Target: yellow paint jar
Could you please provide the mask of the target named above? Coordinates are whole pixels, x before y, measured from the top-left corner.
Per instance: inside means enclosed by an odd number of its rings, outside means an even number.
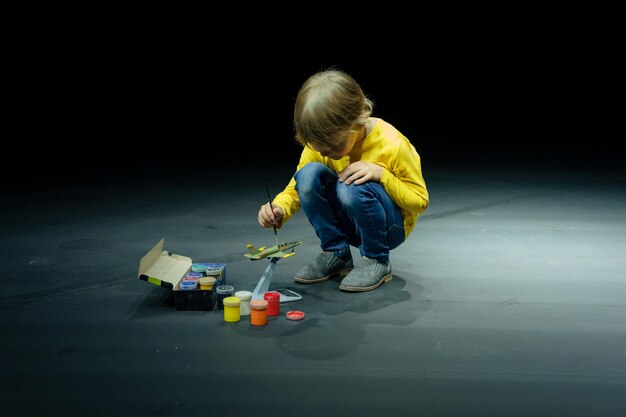
[[[232,296],[224,298],[223,302],[224,306],[224,322],[236,322],[240,321],[240,306],[241,300],[237,297]]]
[[[200,290],[212,290],[214,285],[216,281],[216,277],[201,277],[203,278],[199,278],[198,282],[200,287]]]

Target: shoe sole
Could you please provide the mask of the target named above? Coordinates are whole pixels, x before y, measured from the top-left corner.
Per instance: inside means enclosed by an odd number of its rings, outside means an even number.
[[[356,287],[352,286],[340,285],[339,289],[343,291],[354,292],[363,292],[372,290],[377,288],[383,284],[390,281],[393,277],[393,272],[384,276],[376,283],[370,286],[364,287]]]
[[[344,276],[348,274],[353,268],[347,268],[349,269],[344,269],[340,271],[332,273],[324,277],[315,279],[306,279],[298,277],[294,277],[294,281],[300,283],[307,284],[311,284],[320,283],[326,281],[332,277],[336,276],[337,275]]]

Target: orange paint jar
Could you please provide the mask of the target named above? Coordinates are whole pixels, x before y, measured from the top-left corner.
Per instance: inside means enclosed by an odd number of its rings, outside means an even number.
[[[268,302],[264,300],[251,300],[250,303],[250,316],[251,324],[259,326],[266,325],[268,322],[267,314]]]

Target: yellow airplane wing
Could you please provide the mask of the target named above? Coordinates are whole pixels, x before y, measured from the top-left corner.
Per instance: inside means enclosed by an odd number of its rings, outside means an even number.
[[[281,257],[286,258],[295,255],[295,252],[287,253],[285,253],[281,251],[280,251],[271,255],[271,257]]]
[[[277,257],[286,258],[295,255],[295,252],[286,253],[281,251],[279,251],[274,253],[270,254],[264,256],[264,258],[279,258]],[[253,260],[257,260],[262,258],[258,255],[258,253],[253,254],[251,253],[246,253],[243,255]]]

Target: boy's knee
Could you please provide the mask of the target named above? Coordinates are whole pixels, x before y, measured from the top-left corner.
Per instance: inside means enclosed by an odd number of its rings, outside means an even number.
[[[372,199],[376,199],[376,187],[381,187],[379,183],[368,181],[357,186],[354,182],[348,185],[342,182],[337,182],[337,195],[339,200],[344,207],[359,209],[359,204],[364,201],[367,201]]]
[[[325,165],[319,162],[309,162],[301,168],[295,174],[296,178],[306,176],[319,176],[323,172],[329,169]]]
[[[318,162],[310,162],[297,171],[294,176],[296,183],[295,187],[298,192],[306,192],[312,188],[314,188],[316,183],[323,172],[328,169],[326,166]]]
[[[359,199],[363,192],[363,187],[352,183],[350,185],[346,185],[344,182],[338,182],[336,188],[337,196],[342,206],[347,208],[355,206],[358,203]]]

